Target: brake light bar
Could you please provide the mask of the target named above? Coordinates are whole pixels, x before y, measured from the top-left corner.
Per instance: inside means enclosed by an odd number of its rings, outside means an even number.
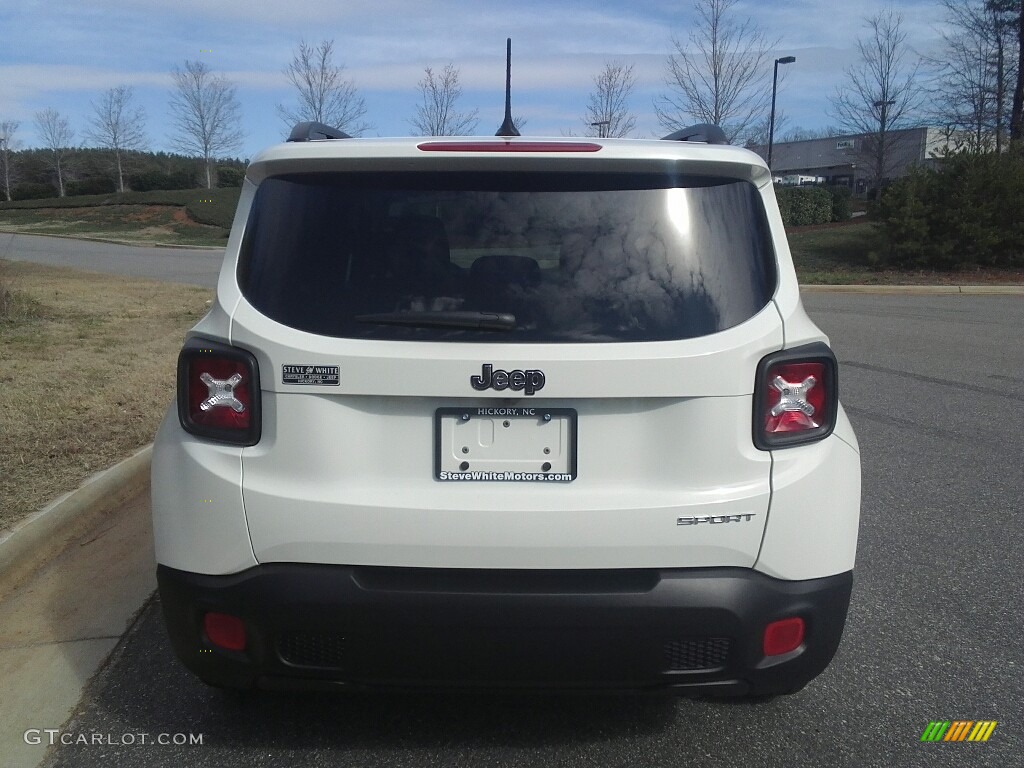
[[[754,397],[753,442],[760,450],[770,450],[808,443],[823,439],[832,433],[838,409],[837,363],[833,353],[825,344],[815,343],[767,355],[757,367]]]
[[[501,152],[524,153],[590,153],[600,151],[602,146],[594,143],[586,142],[526,141],[475,141],[457,142],[434,141],[417,144],[417,148],[422,151],[463,152],[488,152],[497,153]]]
[[[192,434],[212,440],[240,445],[254,445],[259,441],[261,433],[261,403],[258,367],[255,358],[247,351],[216,342],[199,339],[189,339],[179,354],[177,374],[177,400],[179,420],[183,429]]]

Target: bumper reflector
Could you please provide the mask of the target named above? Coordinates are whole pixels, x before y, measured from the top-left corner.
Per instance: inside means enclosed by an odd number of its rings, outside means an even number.
[[[213,645],[230,651],[243,651],[246,647],[246,631],[242,620],[237,617],[223,613],[209,612],[204,615],[203,624],[205,635]]]
[[[803,618],[794,617],[772,622],[766,626],[763,637],[763,652],[765,656],[779,656],[794,651],[803,643],[805,634],[805,624]]]

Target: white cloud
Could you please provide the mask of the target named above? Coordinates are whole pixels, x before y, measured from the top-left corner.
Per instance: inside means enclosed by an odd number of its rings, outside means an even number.
[[[99,90],[123,84],[136,86],[167,85],[171,83],[170,73],[131,71],[53,64],[25,64],[21,65],[0,65],[0,100],[6,95],[4,88],[27,90],[37,92],[54,91]]]
[[[83,94],[91,98],[108,89],[124,84],[139,87],[170,87],[170,73],[145,72],[51,64],[20,64],[16,65],[0,65],[0,104],[4,105],[4,116],[28,122],[35,111],[45,105],[52,105],[62,111],[61,99],[68,94]]]
[[[593,78],[601,69],[606,61],[614,60],[633,65],[640,87],[662,83],[665,55],[635,54],[616,55],[608,54],[569,54],[559,56],[513,57],[512,68],[512,91],[562,89],[582,89],[587,92],[593,86]],[[414,90],[417,82],[423,77],[425,65],[437,67],[446,63],[447,58],[419,63],[413,62],[392,66],[369,66],[349,67],[348,74],[362,88],[389,90]],[[455,61],[460,71],[460,83],[464,90],[503,91],[505,74],[505,59],[503,54],[489,59],[477,58]]]

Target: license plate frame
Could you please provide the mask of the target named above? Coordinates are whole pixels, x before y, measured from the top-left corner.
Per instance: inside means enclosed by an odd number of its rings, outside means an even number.
[[[434,418],[434,479],[440,482],[545,482],[568,483],[577,479],[578,427],[578,413],[573,408],[544,408],[532,406],[479,405],[436,408]]]

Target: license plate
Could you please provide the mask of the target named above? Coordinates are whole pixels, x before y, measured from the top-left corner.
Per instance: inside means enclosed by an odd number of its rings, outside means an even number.
[[[500,406],[476,406],[463,408],[445,407],[435,411],[435,479],[443,481],[569,482],[575,479],[577,471],[576,452],[577,414],[574,409]]]

